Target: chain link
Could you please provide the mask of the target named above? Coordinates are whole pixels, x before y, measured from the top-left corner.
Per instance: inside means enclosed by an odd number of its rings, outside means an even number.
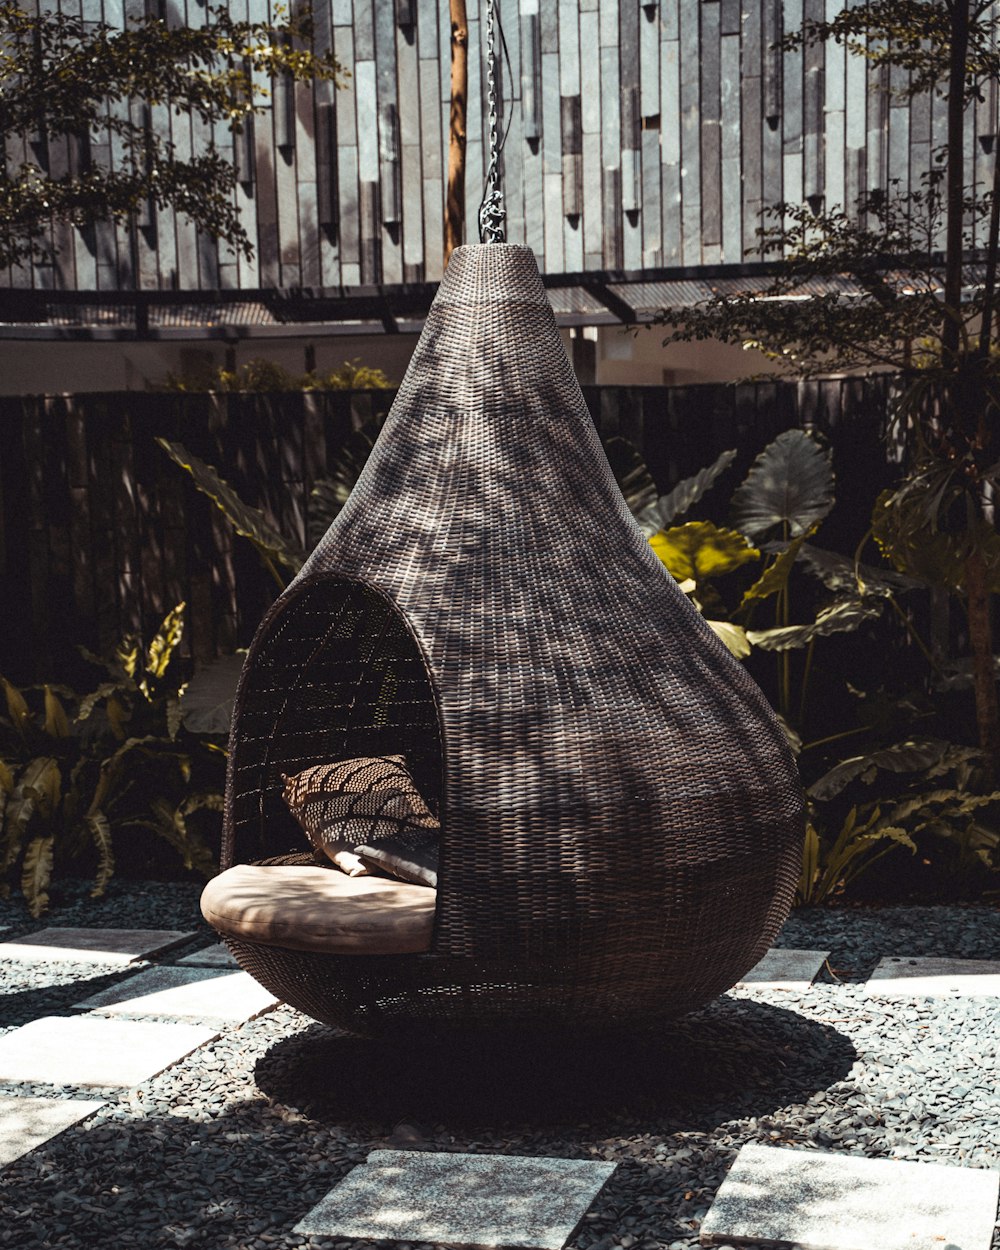
[[[486,0],[486,24],[487,42],[486,61],[490,158],[487,172],[484,198],[479,211],[479,230],[481,243],[503,243],[505,239],[505,219],[506,215],[500,183],[500,153],[502,144],[499,138],[497,106],[495,29],[496,25],[496,0]]]

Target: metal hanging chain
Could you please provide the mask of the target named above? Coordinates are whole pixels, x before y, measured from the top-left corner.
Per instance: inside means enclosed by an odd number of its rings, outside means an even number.
[[[479,210],[479,234],[481,243],[505,243],[505,223],[506,213],[501,186],[501,159],[509,125],[505,126],[501,136],[498,132],[496,73],[497,61],[495,36],[498,32],[509,76],[513,83],[508,51],[501,24],[496,11],[496,0],[487,0],[486,9],[486,62],[490,157],[485,179],[484,194]]]

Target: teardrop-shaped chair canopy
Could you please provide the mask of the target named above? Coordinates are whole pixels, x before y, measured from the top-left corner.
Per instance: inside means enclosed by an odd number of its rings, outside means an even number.
[[[716,637],[660,563],[621,497],[565,351],[531,251],[523,246],[461,246],[452,256],[396,400],[350,499],[304,567],[263,621],[246,663],[233,728],[224,858],[229,863],[291,848],[298,834],[280,800],[281,774],[331,759],[401,751],[442,819],[441,866],[432,951],[371,969],[342,956],[311,972],[306,1011],[341,1023],[419,1017],[660,1018],[689,1009],[727,989],[761,957],[789,911],[804,830],[802,794],[784,733],[759,689]],[[236,952],[274,988],[273,951],[259,964]]]

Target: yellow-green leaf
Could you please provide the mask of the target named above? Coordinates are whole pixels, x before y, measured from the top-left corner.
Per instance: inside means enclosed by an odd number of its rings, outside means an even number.
[[[20,691],[4,678],[3,685],[8,713],[16,729],[23,735],[30,722],[30,714],[28,706]]]
[[[5,761],[0,760],[0,791],[6,794],[11,793],[14,787],[14,778],[12,770]]]
[[[164,619],[159,630],[151,642],[147,655],[146,672],[155,679],[160,679],[164,676],[174,651],[182,639],[184,626],[183,619],[185,603],[181,601]]]
[[[90,897],[95,898],[102,896],[114,872],[115,862],[110,824],[103,812],[93,811],[86,814],[85,821],[98,852],[98,870]]]
[[[747,638],[746,631],[739,625],[725,621],[706,619],[706,622],[733,655],[740,660],[750,654],[751,646]]]
[[[47,889],[52,876],[54,836],[45,836],[32,839],[26,849],[21,871],[21,888],[32,916],[37,920],[47,908],[49,903]]]
[[[70,736],[71,732],[66,712],[58,697],[47,684],[44,688],[45,717],[44,728],[46,733],[55,738],[65,738]]]
[[[82,722],[89,718],[98,702],[104,699],[109,699],[123,688],[119,682],[107,682],[100,685],[97,689],[81,699],[76,718],[78,722]]]
[[[762,601],[784,589],[802,545],[814,530],[810,530],[792,541],[784,550],[777,554],[758,580],[746,591],[740,604],[740,609],[746,609],[755,603]]]
[[[128,714],[124,706],[117,697],[113,696],[108,699],[106,707],[106,714],[113,733],[118,740],[124,741],[126,737]]]
[[[750,544],[746,538],[735,530],[721,529],[710,522],[698,521],[661,531],[648,540],[659,558],[678,581],[693,579],[697,583],[729,572],[760,558],[760,552]]]
[[[50,819],[59,805],[62,782],[61,773],[57,761],[50,757],[38,757],[30,762],[19,779],[18,789],[33,798],[35,806],[40,816],[46,820]]]

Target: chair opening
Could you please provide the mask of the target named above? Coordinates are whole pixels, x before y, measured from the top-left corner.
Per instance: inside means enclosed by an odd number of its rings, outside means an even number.
[[[314,764],[367,756],[402,754],[426,803],[440,817],[442,785],[441,733],[434,691],[421,649],[401,612],[384,594],[364,582],[321,574],[303,580],[300,591],[279,601],[255,642],[234,713],[233,757],[231,761],[231,813],[223,848],[223,866],[308,849],[303,834],[282,800],[283,774],[291,776]]]

